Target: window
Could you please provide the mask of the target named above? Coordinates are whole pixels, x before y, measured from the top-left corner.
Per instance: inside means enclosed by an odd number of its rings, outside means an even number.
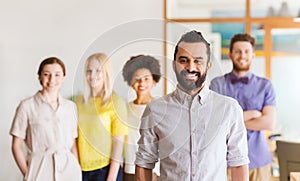
[[[165,0],[164,16],[165,20],[165,40],[166,73],[170,79],[166,84],[166,89],[165,93],[174,89],[175,80],[169,60],[172,59],[174,48],[173,46],[181,35],[191,29],[196,29],[204,33],[205,37],[208,37],[209,41],[213,42],[213,57],[218,66],[213,71],[209,78],[231,71],[231,63],[227,56],[229,39],[236,33],[243,32],[249,33],[256,38],[256,59],[252,65],[252,71],[261,76],[269,78],[273,83],[277,95],[278,115],[278,121],[286,131],[291,131],[290,129],[298,127],[300,114],[299,110],[300,106],[300,96],[298,93],[300,90],[300,85],[297,80],[300,75],[298,69],[300,65],[300,22],[293,21],[300,9],[300,0],[291,0],[287,1],[279,0],[259,1],[261,0],[230,0],[226,1],[220,0],[201,1],[197,0]]]

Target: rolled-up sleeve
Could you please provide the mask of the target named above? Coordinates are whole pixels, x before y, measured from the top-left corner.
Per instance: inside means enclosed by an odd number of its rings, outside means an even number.
[[[247,132],[244,124],[243,113],[241,108],[237,103],[236,105],[232,110],[231,115],[232,113],[231,117],[230,132],[227,139],[228,145],[227,160],[227,164],[231,167],[244,165],[249,163],[248,154],[247,136]]]
[[[157,136],[155,132],[154,120],[152,120],[152,114],[150,109],[148,105],[145,110],[141,120],[140,133],[141,136],[138,142],[138,146],[139,146],[137,154],[136,152],[136,157],[135,164],[141,167],[149,169],[153,169],[155,165],[155,164],[158,160],[158,140]]]

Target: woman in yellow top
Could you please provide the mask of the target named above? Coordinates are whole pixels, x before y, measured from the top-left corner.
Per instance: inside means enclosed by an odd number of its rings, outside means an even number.
[[[109,59],[104,53],[96,53],[87,58],[85,65],[85,76],[87,85],[85,93],[76,97],[75,100],[78,110],[78,143],[79,159],[82,170],[83,181],[116,181],[122,181],[122,169],[119,168],[122,161],[122,154],[124,137],[128,132],[124,122],[127,117],[126,102],[118,96],[112,91],[111,76],[110,72],[111,68]]]

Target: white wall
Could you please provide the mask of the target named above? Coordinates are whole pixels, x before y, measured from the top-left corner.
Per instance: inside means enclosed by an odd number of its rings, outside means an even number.
[[[67,78],[62,90],[63,96],[70,96],[73,90],[78,64],[80,69],[81,61],[87,56],[86,52],[101,51],[109,54],[113,60],[114,70],[116,70],[115,77],[120,76],[120,69],[127,58],[132,55],[140,53],[153,54],[158,58],[162,56],[162,46],[159,42],[162,35],[163,27],[159,27],[159,23],[154,22],[155,26],[147,26],[139,27],[140,23],[143,24],[142,19],[156,19],[161,20],[163,12],[163,2],[159,0],[113,0],[109,1],[99,0],[91,0],[87,1],[73,0],[58,1],[58,0],[39,1],[35,0],[19,1],[12,0],[8,1],[0,0],[0,20],[1,24],[0,37],[0,81],[1,85],[0,94],[0,151],[0,158],[1,162],[0,171],[0,180],[5,180],[14,181],[21,180],[21,176],[14,161],[10,150],[11,144],[11,138],[8,133],[15,109],[20,100],[33,94],[40,88],[38,83],[36,74],[38,65],[42,59],[48,56],[58,56],[64,61],[67,67]],[[145,35],[147,40],[141,40],[143,35],[139,36],[140,40],[136,42],[131,39],[132,42],[122,46],[119,44],[114,51],[106,52],[107,48],[114,39],[110,37],[104,40],[103,35],[112,35],[112,31],[122,33],[125,38],[128,34],[137,34],[140,30],[143,32],[147,30],[154,33]],[[107,44],[103,44],[97,49],[89,49],[100,43],[98,40],[102,40]],[[158,94],[162,91],[160,86],[157,90]],[[125,31],[120,32],[116,26]],[[131,25],[134,20],[132,28],[127,28]],[[150,38],[159,40],[149,41]],[[116,37],[122,38],[121,34]]]

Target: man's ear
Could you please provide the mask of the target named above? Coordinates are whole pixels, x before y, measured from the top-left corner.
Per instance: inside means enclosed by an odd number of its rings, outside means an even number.
[[[212,66],[212,62],[210,62],[212,61],[208,62],[207,66],[207,70],[209,70]]]
[[[176,65],[176,61],[174,60],[173,60],[172,65],[173,71],[177,70],[175,69]]]
[[[230,53],[229,51],[228,56],[230,59],[231,60],[232,60],[231,51]]]

